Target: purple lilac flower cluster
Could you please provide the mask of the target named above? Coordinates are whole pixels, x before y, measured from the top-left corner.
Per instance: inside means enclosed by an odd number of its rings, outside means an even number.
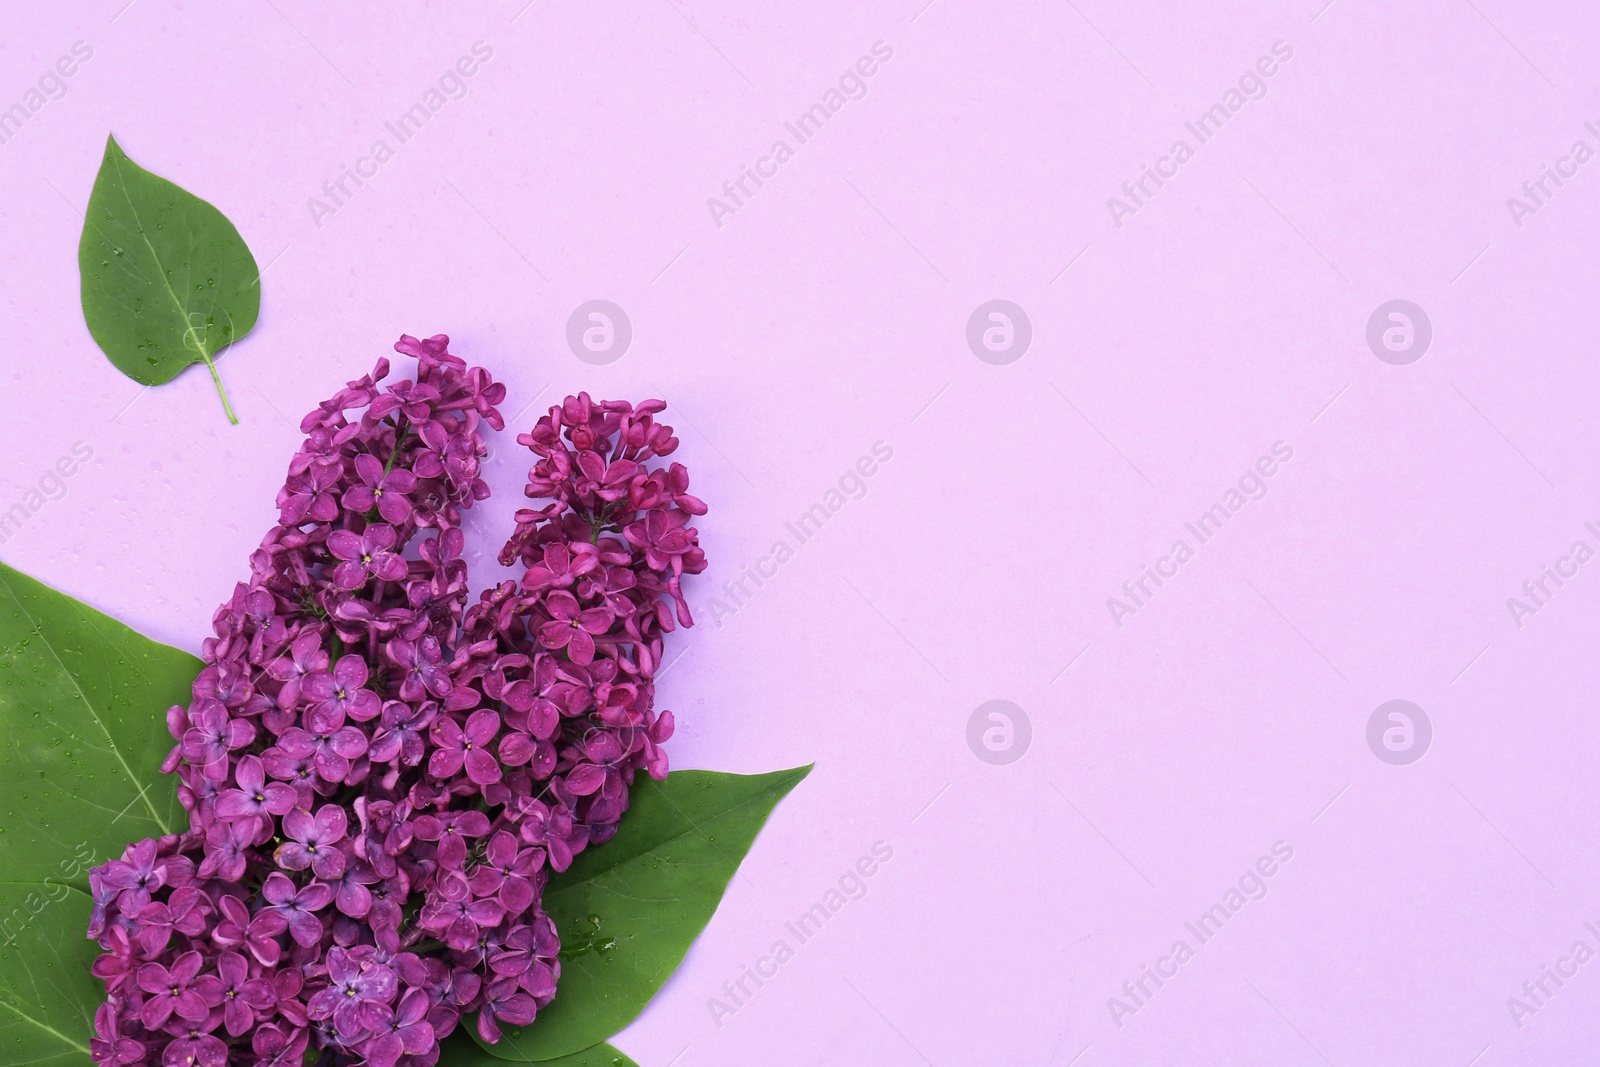
[[[526,760],[534,780],[549,783],[536,819],[554,818],[547,848],[554,869],[564,870],[577,850],[611,838],[626,807],[634,770],[642,768],[659,780],[667,775],[667,758],[660,746],[674,730],[672,713],[652,711],[664,633],[694,624],[681,589],[681,577],[703,571],[707,562],[690,519],[707,511],[704,503],[688,494],[688,471],[679,463],[649,469],[648,461],[672,454],[679,444],[670,427],[654,421],[665,403],[595,402],[582,392],[550,410],[520,442],[539,456],[524,492],[531,498],[550,500],[545,507],[517,512],[516,529],[499,556],[503,565],[520,562],[527,568],[520,583],[506,582],[486,592],[465,618],[470,639],[496,642],[504,671],[486,679],[485,696],[499,695],[512,708],[525,707],[530,732],[538,741]]]
[[[251,558],[251,577],[217,613],[190,704],[167,713],[176,745],[166,762],[191,821],[187,832],[139,842],[89,875],[94,908],[88,933],[105,951],[92,966],[109,993],[96,1015],[91,1055],[101,1065],[298,1067],[319,1050],[318,1064],[423,1067],[438,1062],[440,1043],[471,1013],[483,1040],[498,1041],[501,1024],[528,1025],[556,993],[560,940],[540,901],[550,870],[565,870],[576,853],[615,834],[636,769],[665,778],[672,713],[652,708],[663,633],[691,623],[679,580],[705,566],[689,516],[705,513],[681,466],[646,468],[678,445],[654,400],[637,406],[570,397],[519,439],[539,455],[526,492],[553,502],[521,514],[503,558],[527,564],[522,582],[503,582],[469,607],[461,512],[486,496],[483,425],[499,430],[505,387],[448,352],[444,335],[395,345],[418,362],[416,378],[385,386],[388,360],[309,414],[279,502],[280,520]]]

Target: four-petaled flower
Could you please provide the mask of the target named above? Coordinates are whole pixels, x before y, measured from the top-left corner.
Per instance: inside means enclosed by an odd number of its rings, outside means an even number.
[[[92,1059],[103,1067],[123,1067],[141,1062],[145,1055],[145,1046],[132,1038],[123,1036],[120,1031],[120,1021],[111,1002],[101,1004],[96,1010],[95,1021],[95,1034],[90,1041],[90,1051]]]
[[[313,814],[297,807],[283,818],[283,832],[290,839],[278,847],[275,854],[276,862],[286,870],[300,871],[311,867],[317,878],[328,880],[338,879],[345,867],[345,855],[338,845],[344,839],[348,825],[348,818],[343,808],[335,804],[324,804]]]
[[[370,453],[362,453],[354,458],[353,465],[360,482],[346,490],[342,502],[344,507],[355,512],[366,512],[375,508],[386,522],[399,525],[412,516],[412,506],[406,495],[415,489],[418,479],[411,471],[404,469],[386,469],[384,464]]]
[[[267,671],[270,676],[284,684],[276,699],[281,706],[293,706],[298,702],[300,690],[306,678],[326,669],[329,663],[329,657],[322,645],[320,635],[314,632],[306,632],[297,637],[291,645],[288,654],[280,657],[268,664]]]
[[[262,893],[272,911],[282,916],[292,939],[302,946],[316,945],[321,939],[323,932],[322,922],[314,915],[334,899],[334,891],[326,885],[314,881],[300,889],[283,873],[275,871],[267,876],[262,888]]]
[[[414,987],[401,996],[397,1011],[386,1004],[371,1003],[363,1010],[361,1020],[364,1027],[378,1035],[366,1052],[368,1067],[393,1067],[402,1055],[420,1056],[431,1051],[435,1043],[435,1033],[427,1018],[431,1006],[427,991]]]
[[[375,692],[365,687],[370,679],[370,671],[365,659],[356,655],[344,655],[337,661],[331,673],[323,672],[309,677],[304,684],[305,698],[313,705],[308,715],[308,721],[335,715],[362,722],[375,718],[381,711],[382,702]]]
[[[368,952],[335,947],[330,949],[327,958],[329,986],[311,998],[307,1005],[309,1017],[317,1020],[332,1019],[336,1032],[343,1038],[354,1038],[362,1031],[361,1008],[368,1002],[386,1003],[393,998],[398,981],[392,969],[373,960]]]
[[[346,530],[334,531],[328,535],[327,548],[340,562],[333,570],[334,585],[346,590],[359,590],[372,578],[388,581],[398,581],[407,575],[407,562],[394,550],[398,539],[394,527],[375,523],[359,535]]]
[[[500,979],[488,985],[486,1002],[480,1011],[477,1021],[477,1031],[485,1042],[498,1043],[502,1035],[499,1023],[503,1022],[516,1026],[524,1026],[533,1022],[537,1011],[537,1001],[521,989],[516,979]]]
[[[264,819],[285,815],[296,806],[297,793],[293,787],[281,782],[267,782],[263,763],[258,756],[244,756],[235,767],[234,777],[238,787],[224,791],[218,796],[216,810],[218,818],[231,819],[246,815]]]
[[[613,622],[613,613],[606,607],[581,608],[576,598],[564,591],[556,591],[545,600],[545,607],[552,619],[539,627],[539,641],[542,646],[549,649],[565,649],[574,663],[589,664],[594,660],[596,646],[593,635],[605,634]]]
[[[202,976],[193,985],[210,1008],[222,1007],[224,1014],[224,1025],[230,1035],[236,1037],[248,1031],[255,1022],[258,1013],[271,1008],[278,1002],[271,983],[265,978],[251,978],[249,965],[244,957],[235,952],[224,952],[217,961],[217,974]]]
[[[453,687],[452,680],[443,660],[443,653],[436,638],[428,634],[418,642],[400,639],[389,642],[385,647],[386,655],[403,672],[398,692],[401,699],[410,702],[422,700],[429,694],[437,698],[446,696]]]
[[[399,758],[402,763],[411,766],[419,764],[425,751],[424,733],[437,716],[437,705],[430,702],[416,708],[396,700],[384,705],[381,727],[375,736],[368,757],[375,762],[387,763]]]
[[[138,987],[146,993],[140,1017],[147,1029],[158,1030],[174,1014],[183,1020],[200,1021],[206,1018],[209,1008],[200,993],[192,987],[203,966],[203,959],[199,952],[191,950],[178,957],[169,968],[158,963],[149,963],[140,967],[136,979]]]
[[[150,893],[166,884],[165,864],[157,861],[156,842],[151,838],[129,846],[121,860],[112,861],[99,868],[100,878],[108,889],[124,894],[124,903],[138,910],[150,902]]]
[[[279,911],[263,910],[252,915],[247,905],[234,895],[223,895],[217,904],[222,916],[211,935],[218,945],[226,947],[244,947],[262,965],[269,967],[277,965],[281,955],[281,947],[276,937],[288,928],[288,922]]]
[[[252,744],[257,733],[254,723],[247,719],[230,717],[226,708],[221,703],[207,700],[198,712],[192,712],[190,716],[191,726],[184,734],[181,751],[184,759],[191,764],[200,766],[205,777],[213,781],[223,781],[227,778],[229,752]]]
[[[534,879],[545,860],[544,851],[534,848],[521,848],[515,836],[501,829],[491,837],[485,849],[485,859],[469,877],[470,886],[475,894],[481,897],[495,896],[510,914],[518,914],[525,910],[535,899]]]
[[[480,786],[500,781],[502,776],[500,763],[489,750],[490,743],[499,731],[500,716],[491,710],[478,710],[469,717],[464,728],[449,716],[436,719],[433,730],[433,740],[436,747],[429,761],[428,772],[432,777],[445,779],[454,775],[464,767],[469,778]]]
[[[489,833],[491,824],[485,813],[474,810],[467,810],[438,815],[426,814],[414,819],[413,827],[416,837],[421,840],[438,842],[438,860],[449,870],[459,871],[464,867],[468,840],[485,836]]]

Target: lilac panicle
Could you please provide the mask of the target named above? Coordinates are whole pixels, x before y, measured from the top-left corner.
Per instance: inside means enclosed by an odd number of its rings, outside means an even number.
[[[521,512],[501,560],[525,567],[521,581],[500,583],[469,605],[462,513],[490,493],[481,475],[486,429],[501,430],[505,386],[453,355],[443,335],[394,346],[417,363],[415,378],[388,385],[388,359],[309,413],[278,502],[279,520],[250,558],[250,577],[217,612],[190,703],[166,715],[176,744],[165,762],[190,818],[186,832],[142,841],[91,873],[91,935],[104,950],[92,967],[109,994],[96,1015],[91,1055],[101,1065],[298,1067],[312,1059],[329,1067],[430,1067],[444,1041],[469,1015],[484,1040],[497,1041],[504,1025],[528,1026],[557,993],[560,941],[541,897],[551,872],[615,833],[636,771],[665,778],[673,716],[652,706],[664,634],[692,622],[680,582],[706,566],[691,519],[704,512],[681,465],[651,463],[678,447],[670,429],[654,420],[665,405],[565,399],[518,440],[537,456],[525,492],[544,506]]]

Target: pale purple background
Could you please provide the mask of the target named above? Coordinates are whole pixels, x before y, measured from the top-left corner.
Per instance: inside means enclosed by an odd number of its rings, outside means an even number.
[[[0,39],[0,108],[10,107],[79,39],[94,56],[0,151],[5,359],[0,508],[10,507],[79,440],[97,457],[0,549],[0,557],[170,642],[194,649],[266,528],[300,415],[408,333],[449,332],[455,350],[507,380],[522,426],[565,392],[668,400],[708,516],[700,525],[713,564],[691,595],[704,617],[662,685],[683,726],[670,748],[676,766],[756,771],[816,761],[816,772],[777,811],[685,965],[617,1044],[643,1064],[1545,1064],[1586,1062],[1600,1033],[1600,962],[1591,961],[1519,1029],[1506,1002],[1600,922],[1597,698],[1600,562],[1592,562],[1519,629],[1505,603],[1597,521],[1600,159],[1517,227],[1505,202],[1600,120],[1594,6],[1502,0],[980,4],[964,0],[746,6],[708,1],[369,5],[361,13],[302,0],[15,4]],[[106,363],[82,325],[75,256],[81,217],[108,129],[136,160],[210,199],[235,220],[266,272],[259,327],[219,361],[244,425],[229,428],[203,369],[145,392]],[[1145,608],[1116,628],[1105,603],[1279,439],[1295,457]],[[1294,57],[1145,207],[1117,228],[1105,203],[1281,39]],[[880,39],[894,57],[745,207],[716,226],[706,201],[751,163]],[[894,458],[736,613],[711,626],[709,601],[880,439]],[[1294,858],[1136,1014],[1114,1024],[1107,1004],[1279,840]],[[480,39],[494,56],[348,203],[316,225],[307,204]],[[1031,350],[1008,367],[980,362],[964,341],[968,315],[993,297],[1021,304],[1035,329]],[[1392,297],[1420,303],[1436,336],[1419,363],[1391,367],[1366,347],[1367,316]],[[1420,763],[1390,767],[1366,746],[1367,717],[1393,697],[1423,706],[1436,734]],[[620,362],[595,368],[568,351],[567,316],[595,297],[623,306],[636,335]],[[1032,719],[1032,748],[1008,767],[981,763],[965,740],[973,708],[1011,699]],[[496,444],[493,497],[469,522],[486,582],[528,464],[507,435]],[[879,840],[895,854],[807,945],[785,930]],[[783,938],[797,953],[733,1015],[714,1020],[710,1001]]]

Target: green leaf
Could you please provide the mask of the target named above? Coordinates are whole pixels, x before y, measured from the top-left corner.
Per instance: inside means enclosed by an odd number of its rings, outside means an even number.
[[[128,842],[185,828],[188,821],[159,765],[173,744],[164,724],[167,707],[190,700],[192,682],[203,665],[192,656],[143,637],[122,624],[0,563],[0,1063],[88,1066],[88,1040],[94,1008],[104,999],[104,988],[88,971],[98,949],[84,937],[90,909],[87,869],[121,855]]]
[[[527,1062],[555,1060],[603,1041],[632,1021],[671,975],[715,911],[732,876],[775,805],[812,770],[807,766],[752,776],[693,770],[675,772],[663,783],[642,777],[634,783],[630,808],[615,838],[580,854],[567,872],[553,875],[542,899],[562,935],[561,972],[556,997],[527,1029],[507,1028],[499,1045],[483,1046],[500,1059]]]
[[[503,1067],[506,1062],[487,1051],[467,1035],[465,1028],[459,1029],[443,1043],[438,1067]],[[545,1067],[638,1067],[636,1062],[610,1044],[602,1043],[557,1059],[544,1061]]]
[[[257,321],[260,302],[260,273],[253,255],[232,223],[213,205],[133,163],[110,136],[89,202],[79,249],[82,303],[88,330],[112,363],[132,379],[146,385],[165,384],[193,363],[206,364],[231,422],[237,422],[213,360],[219,349],[247,334]]]

